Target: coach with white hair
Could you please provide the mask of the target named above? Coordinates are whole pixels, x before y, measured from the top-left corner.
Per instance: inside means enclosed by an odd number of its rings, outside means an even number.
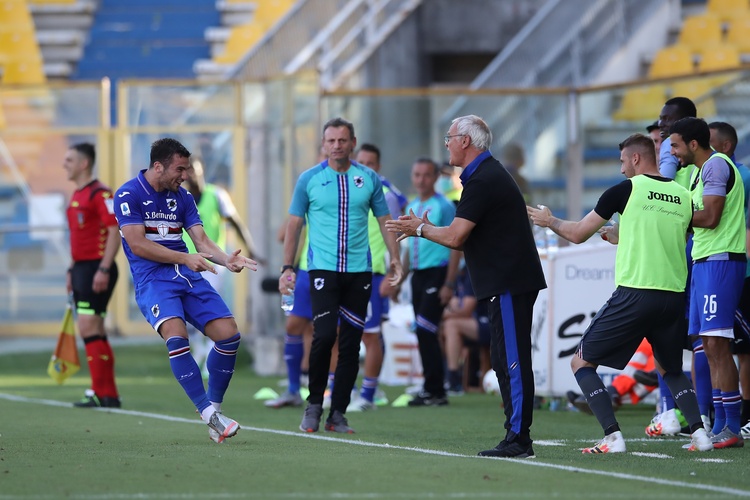
[[[509,172],[489,152],[492,136],[487,124],[477,116],[469,115],[454,119],[448,133],[444,138],[451,165],[463,167],[461,178],[463,191],[451,226],[436,227],[425,216],[421,219],[412,212],[386,224],[389,231],[403,233],[400,239],[413,236],[422,237],[450,248],[464,251],[466,263],[477,299],[486,302],[492,327],[491,344],[492,366],[497,375],[504,403],[506,436],[495,448],[479,452],[479,456],[525,458],[534,456],[530,434],[534,395],[534,379],[532,366],[531,329],[534,303],[540,290],[547,287],[527,215],[523,196]]]

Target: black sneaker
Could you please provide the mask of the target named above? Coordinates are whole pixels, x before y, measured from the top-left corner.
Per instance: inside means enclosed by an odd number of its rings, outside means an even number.
[[[414,407],[421,406],[444,406],[450,404],[446,396],[446,395],[439,396],[435,396],[428,392],[420,391],[412,400],[408,402],[408,406]]]
[[[342,413],[336,410],[327,418],[325,425],[325,430],[331,432],[335,432],[351,434],[355,433],[354,429],[348,426],[348,422]]]
[[[100,407],[107,408],[121,408],[121,403],[119,398],[109,397],[99,397],[95,394],[89,391],[87,391],[84,397],[80,401],[73,403],[73,407],[84,408],[96,408]]]
[[[489,457],[516,458],[534,458],[535,456],[531,443],[526,444],[522,444],[517,441],[509,442],[504,439],[495,447],[491,449],[478,452],[478,456]]]

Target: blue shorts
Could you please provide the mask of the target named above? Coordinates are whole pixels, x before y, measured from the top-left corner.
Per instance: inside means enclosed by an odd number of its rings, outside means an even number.
[[[312,321],[312,311],[310,293],[310,285],[308,272],[304,270],[298,270],[296,273],[296,281],[294,293],[294,304],[292,309],[289,313],[289,315],[300,317]]]
[[[381,297],[379,289],[384,278],[383,274],[373,274],[372,279],[372,288],[363,333],[381,333],[381,322],[388,318],[389,304],[387,297]]]
[[[735,314],[741,295],[746,267],[746,263],[742,261],[721,260],[700,262],[695,263],[692,270],[689,331],[689,335],[698,335],[734,338],[734,327]]]
[[[144,316],[154,329],[158,332],[160,325],[166,320],[177,317],[191,324],[200,331],[205,333],[205,325],[212,320],[233,316],[223,300],[206,279],[192,279],[189,284],[185,279],[163,280],[157,279],[147,280],[136,286],[135,297],[139,308]]]

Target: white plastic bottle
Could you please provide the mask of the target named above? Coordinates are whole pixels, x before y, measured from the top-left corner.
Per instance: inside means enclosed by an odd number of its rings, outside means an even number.
[[[281,309],[286,312],[291,312],[294,306],[294,289],[288,289],[290,293],[288,294],[283,294],[281,297]]]

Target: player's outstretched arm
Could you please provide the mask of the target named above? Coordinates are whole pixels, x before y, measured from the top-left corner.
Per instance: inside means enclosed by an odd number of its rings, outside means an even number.
[[[187,230],[188,234],[192,239],[198,253],[214,263],[225,267],[232,272],[240,272],[244,267],[253,270],[257,270],[257,263],[251,259],[240,255],[239,249],[229,254],[225,253],[221,248],[206,235],[202,225],[196,225],[191,227]]]
[[[608,221],[599,215],[593,210],[587,214],[584,218],[576,222],[563,220],[553,216],[551,210],[547,207],[539,204],[538,208],[527,206],[527,213],[532,222],[537,226],[550,228],[558,235],[573,243],[581,243],[587,240],[599,230]]]

